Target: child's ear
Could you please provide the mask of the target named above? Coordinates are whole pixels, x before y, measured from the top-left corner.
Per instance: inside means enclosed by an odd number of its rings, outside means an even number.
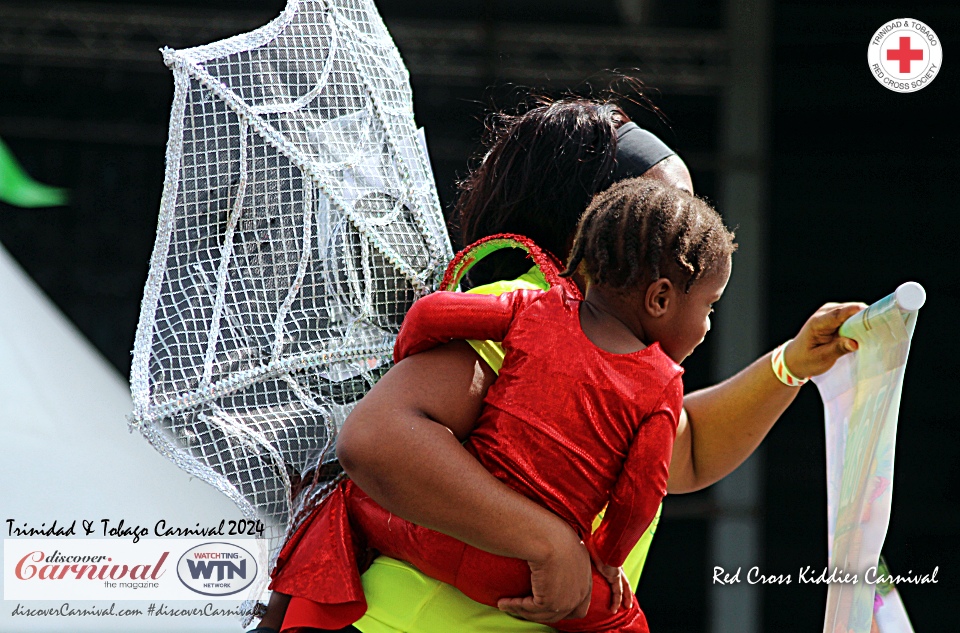
[[[651,283],[647,288],[644,299],[644,307],[650,316],[657,318],[662,316],[670,309],[673,296],[673,284],[669,279],[662,277]]]

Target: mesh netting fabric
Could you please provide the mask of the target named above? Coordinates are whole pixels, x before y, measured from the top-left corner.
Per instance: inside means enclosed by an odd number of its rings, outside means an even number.
[[[131,382],[134,405],[133,423],[161,453],[230,496],[248,517],[263,519],[271,552],[341,474],[332,454],[336,433],[353,406],[387,368],[401,319],[416,297],[434,289],[452,253],[427,158],[415,127],[408,73],[373,3],[367,0],[290,0],[280,17],[258,30],[209,45],[162,53],[175,78],[164,187],[157,234],[135,343]]]

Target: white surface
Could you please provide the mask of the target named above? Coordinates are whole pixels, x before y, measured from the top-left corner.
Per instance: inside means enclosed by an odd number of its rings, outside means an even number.
[[[844,323],[840,331],[858,342],[858,352],[840,358],[831,370],[813,378],[824,402],[826,438],[828,551],[830,566],[859,576],[861,582],[829,584],[823,632],[871,633],[875,603],[875,586],[867,581],[870,568],[876,568],[891,516],[896,437],[904,372],[918,312],[914,310],[902,311],[901,290],[908,306],[917,305],[919,284],[904,284],[894,293],[876,302]],[[883,633],[913,633],[901,601],[892,599],[883,604],[877,612],[877,623],[885,611]]]
[[[214,488],[191,478],[155,451],[139,434],[129,433],[125,417],[132,409],[127,383],[69,323],[0,246],[0,444],[4,447],[0,470],[0,530],[9,539],[7,519],[39,528],[41,523],[67,525],[74,520],[89,519],[99,526],[102,518],[151,527],[159,520],[188,527],[242,518],[235,506]],[[42,618],[10,617],[17,602],[4,601],[0,616],[0,631],[11,633],[18,631],[241,631],[239,621],[231,618],[77,618]],[[64,600],[24,603],[31,609],[59,606]],[[145,608],[146,602],[117,601],[117,608]],[[206,601],[167,604],[179,608],[201,605]],[[78,608],[89,603],[70,602]]]
[[[905,311],[917,311],[925,304],[926,294],[924,289],[918,282],[906,282],[898,287],[895,293],[898,306]]]

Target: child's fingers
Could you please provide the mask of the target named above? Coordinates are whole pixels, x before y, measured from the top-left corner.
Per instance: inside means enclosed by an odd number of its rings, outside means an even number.
[[[624,603],[624,593],[628,597],[625,605],[628,609],[632,604],[632,595],[624,573],[622,567],[613,567],[603,562],[589,544],[587,549],[590,553],[596,569],[607,581],[611,588],[611,600],[610,607],[611,613],[617,613],[619,609]]]
[[[598,570],[611,587],[611,598],[610,607],[611,613],[617,613],[619,609],[624,603],[624,595],[626,593],[629,601],[630,595],[630,591],[625,587],[628,587],[626,579],[621,567],[614,567],[598,562],[596,565]]]
[[[610,583],[612,592],[611,603],[610,607],[611,613],[617,613],[621,605],[623,596],[622,575],[620,574],[618,569],[615,579],[608,579]]]

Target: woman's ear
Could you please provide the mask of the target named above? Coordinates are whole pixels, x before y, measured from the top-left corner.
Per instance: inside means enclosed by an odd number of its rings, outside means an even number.
[[[644,309],[651,317],[658,318],[662,316],[670,309],[673,298],[673,283],[667,278],[661,277],[650,284],[646,291],[644,299]]]

